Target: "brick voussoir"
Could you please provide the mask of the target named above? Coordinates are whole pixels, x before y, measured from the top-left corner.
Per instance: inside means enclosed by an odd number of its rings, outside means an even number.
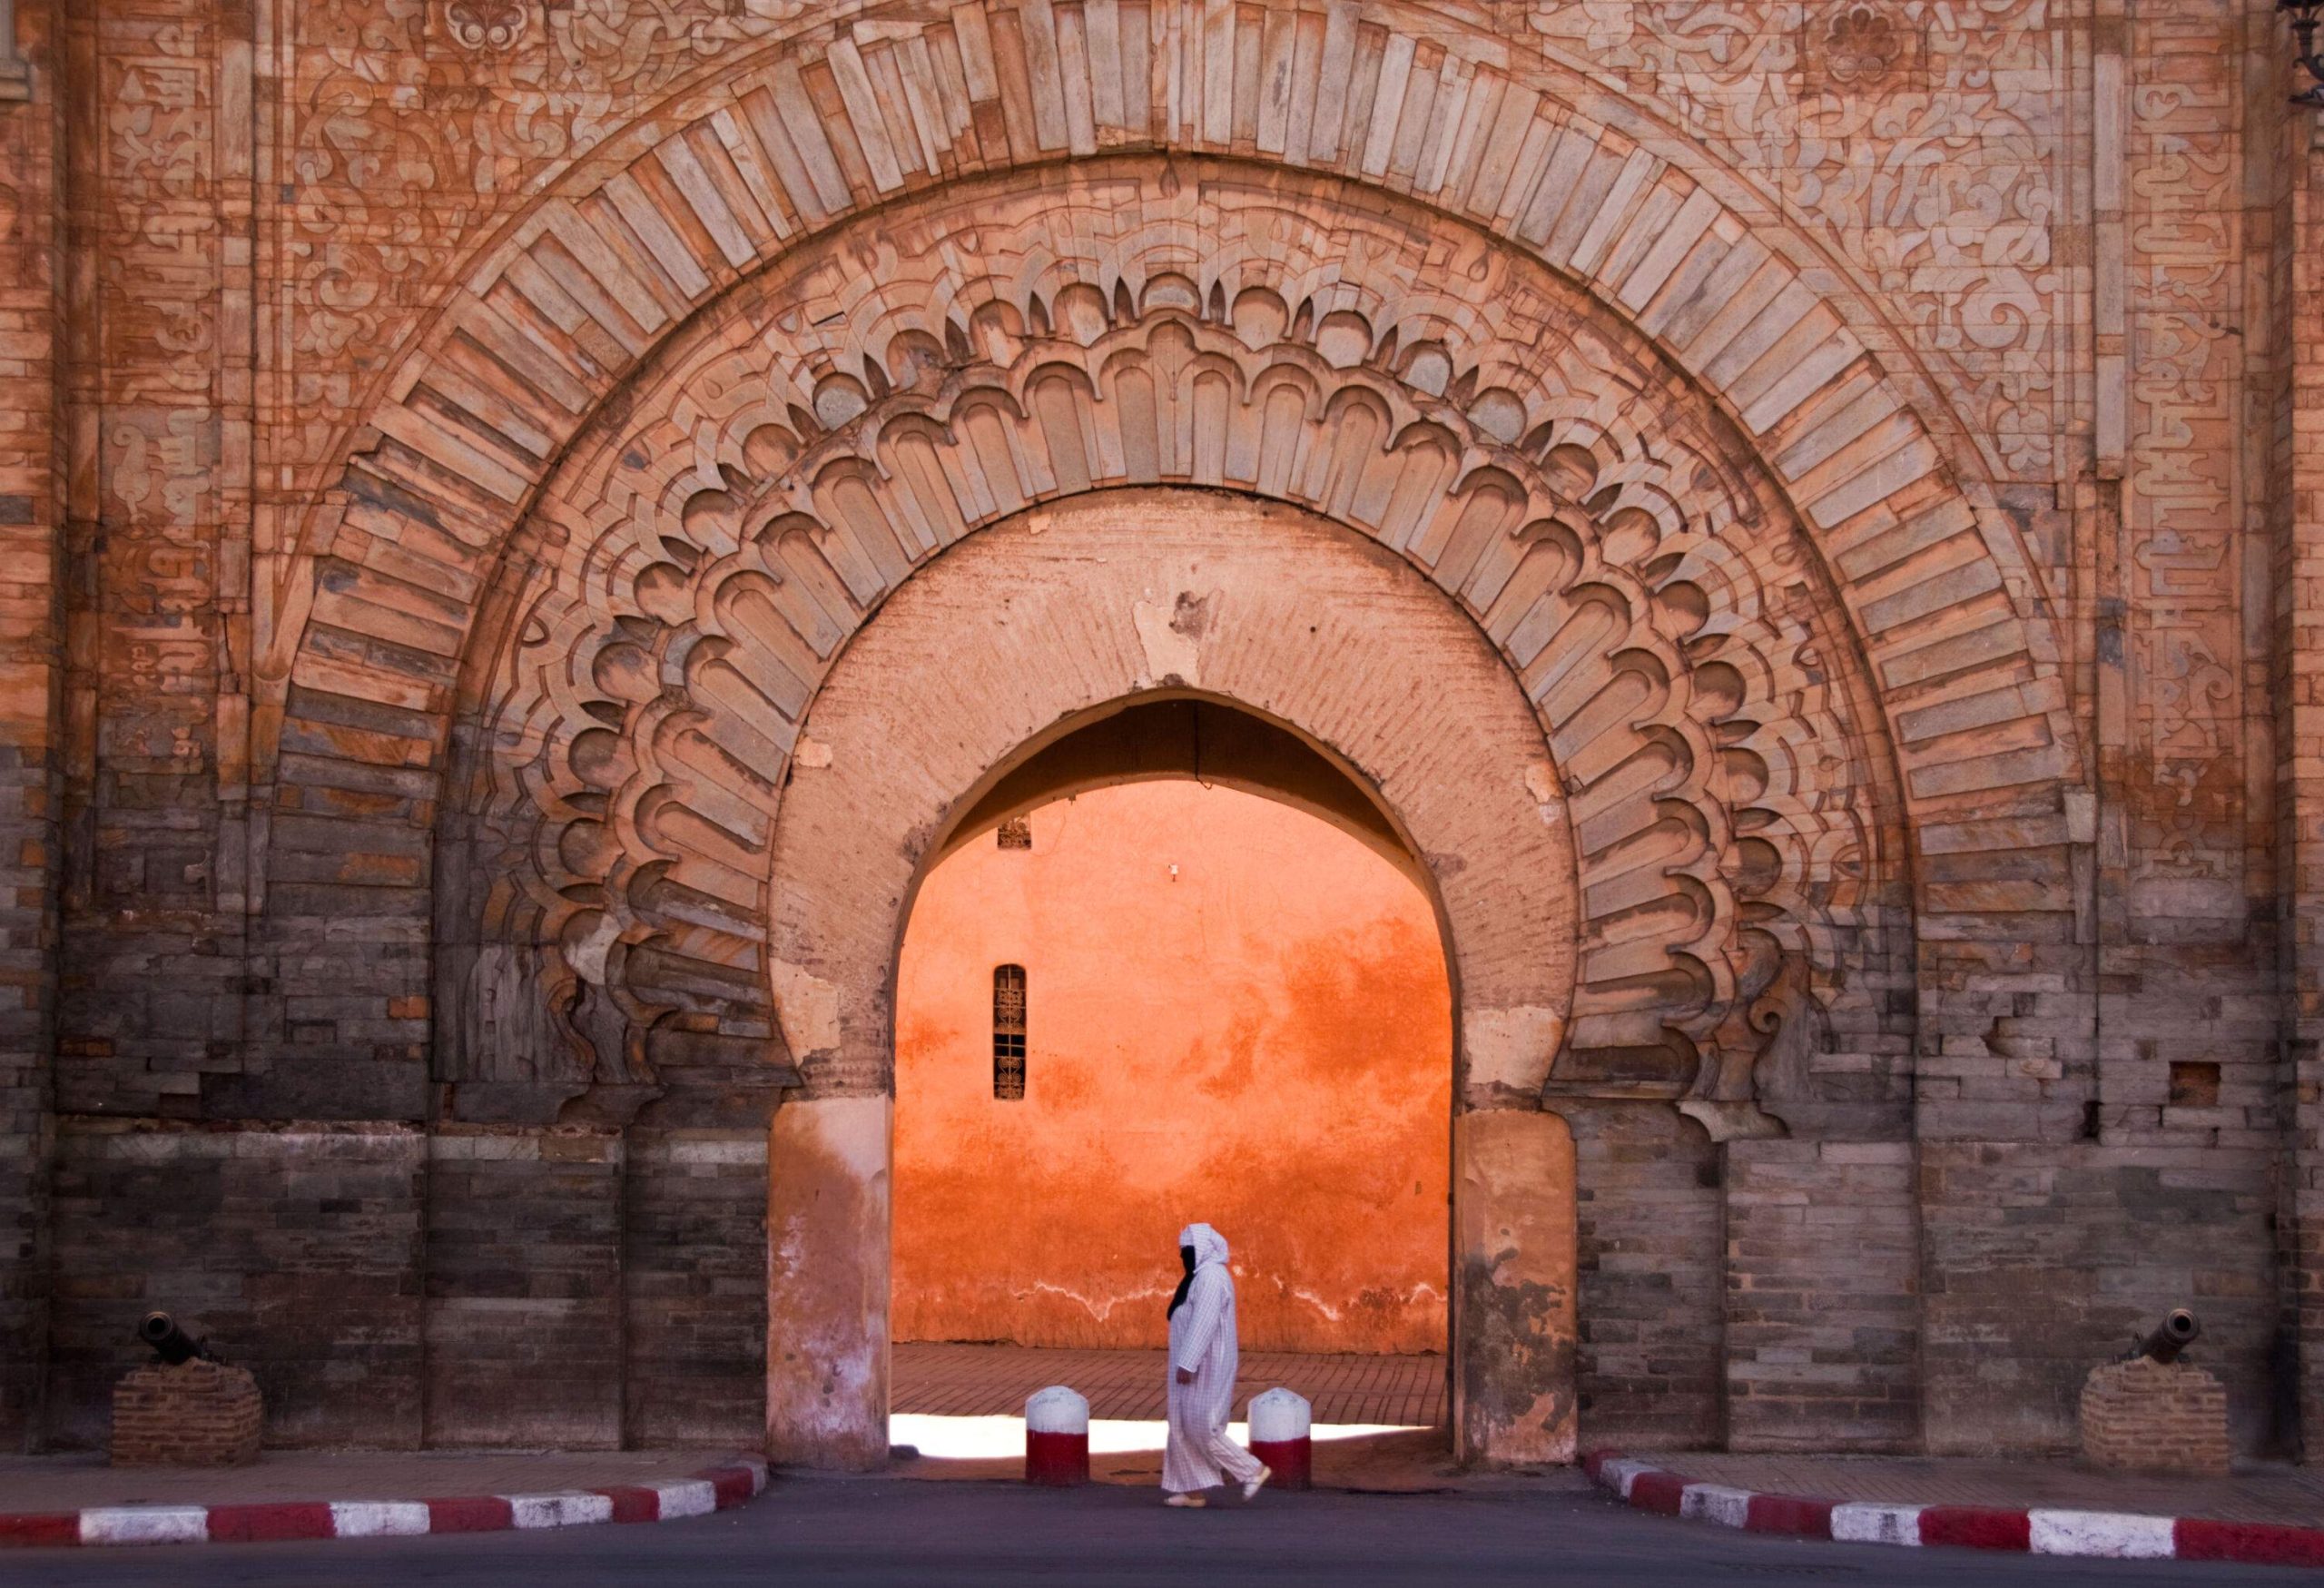
[[[1832,1500],[1760,1493],[1700,1481],[1602,1449],[1586,1454],[1581,1465],[1590,1478],[1635,1508],[1755,1532],[1905,1546],[1954,1546],[2089,1558],[2202,1560],[2299,1566],[2324,1566],[2324,1528],[2035,1507],[2020,1509]]]
[[[88,1508],[84,1511],[0,1515],[0,1548],[259,1542],[392,1536],[683,1520],[739,1506],[763,1492],[769,1479],[766,1463],[758,1457],[742,1457],[679,1478],[653,1484],[528,1494],[458,1496],[411,1501],[267,1502],[214,1505],[133,1505]]]

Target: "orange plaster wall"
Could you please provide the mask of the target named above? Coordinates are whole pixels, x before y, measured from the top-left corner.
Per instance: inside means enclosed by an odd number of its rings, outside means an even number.
[[[1119,1347],[1160,1346],[1181,1225],[1211,1221],[1233,1247],[1245,1348],[1377,1352],[1444,1349],[1451,1011],[1437,923],[1422,892],[1381,857],[1328,824],[1260,796],[1172,780],[1100,790],[1035,812],[1032,851],[1000,851],[989,833],[967,843],[931,873],[915,904],[901,952],[898,994],[893,1275],[894,1338]],[[990,972],[1004,962],[1027,967],[1029,991],[1027,1098],[1005,1102],[991,1097]]]

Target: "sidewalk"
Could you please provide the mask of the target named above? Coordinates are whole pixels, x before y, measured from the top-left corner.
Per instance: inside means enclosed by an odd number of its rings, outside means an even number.
[[[743,1504],[765,1486],[764,1462],[728,1452],[475,1453],[422,1452],[327,1453],[268,1451],[253,1465],[221,1468],[111,1466],[102,1455],[0,1456],[0,1546],[229,1542],[392,1535],[675,1520]]]
[[[1108,1350],[913,1342],[896,1344],[891,1354],[891,1411],[901,1414],[961,1416],[1021,1414],[1027,1396],[1048,1385],[1066,1384],[1088,1397],[1095,1419],[1159,1419],[1165,1415],[1167,1353],[1157,1350]],[[1249,1396],[1280,1385],[1308,1398],[1316,1422],[1433,1427],[1447,1423],[1447,1365],[1443,1355],[1383,1356],[1307,1354],[1255,1351],[1242,1353],[1234,1413],[1240,1417]]]
[[[1590,1475],[1633,1507],[1758,1532],[1905,1545],[1953,1544],[2063,1555],[2227,1560],[2324,1566],[2324,1470],[2270,1463],[2242,1463],[2225,1479],[2094,1472],[2068,1462],[1683,1453],[1636,1455],[1600,1450],[1584,1460]]]

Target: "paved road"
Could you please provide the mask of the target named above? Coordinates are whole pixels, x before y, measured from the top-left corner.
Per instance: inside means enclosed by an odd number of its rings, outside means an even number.
[[[1702,1584],[1857,1583],[1886,1588],[2020,1583],[2137,1585],[2290,1584],[2302,1574],[2266,1568],[2072,1560],[1777,1540],[1627,1511],[1593,1492],[1267,1495],[1248,1510],[1226,1505],[1195,1514],[1164,1511],[1151,1490],[1105,1487],[1048,1493],[1009,1484],[786,1477],[750,1507],[725,1515],[673,1524],[387,1541],[12,1553],[0,1559],[0,1582],[15,1588],[70,1584],[370,1588],[473,1583],[502,1588],[928,1583],[952,1585],[1076,1583],[1455,1584],[1622,1584],[1624,1588],[1696,1588]]]

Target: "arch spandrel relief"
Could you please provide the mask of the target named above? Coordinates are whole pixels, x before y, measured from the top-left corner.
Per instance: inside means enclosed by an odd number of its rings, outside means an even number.
[[[339,488],[321,492],[260,615],[258,762],[270,764],[289,686],[433,708],[444,675],[426,659],[368,656],[369,639],[401,630],[412,601],[397,579],[444,592],[449,656],[460,650],[469,602],[521,510],[577,429],[660,339],[734,282],[863,211],[977,176],[1147,143],[1246,158],[1275,170],[1343,173],[1372,202],[1480,229],[1544,261],[1610,312],[1628,318],[1746,428],[1818,535],[1896,597],[1867,608],[1853,570],[1840,578],[1885,691],[1927,693],[1940,674],[1951,717],[2023,718],[2018,752],[1987,762],[1971,735],[1904,735],[1907,797],[1925,806],[2057,818],[2060,784],[2078,764],[2056,668],[2060,652],[2016,527],[1987,499],[1971,441],[1923,367],[1930,350],[1850,278],[1848,263],[1789,226],[1790,206],[1581,67],[1597,54],[1663,37],[1662,23],[1608,14],[1581,47],[1542,27],[1550,58],[1474,5],[1213,8],[1193,27],[1185,6],[1157,0],[1137,25],[1086,33],[1078,54],[1041,44],[1081,14],[1045,7],[998,19],[976,4],[924,15],[911,5],[788,22],[641,121],[592,127],[593,157],[537,190],[475,258],[420,340],[364,410]],[[1659,61],[1715,105],[1731,74],[1688,73],[1685,61],[1731,53],[1728,28],[1688,22]],[[2007,9],[2008,49],[2041,54],[2040,26]],[[1949,651],[1921,629],[1934,602],[1954,607]],[[1954,94],[1943,115],[1979,125],[1993,107]],[[1393,57],[1411,93],[1398,104],[1375,69]],[[1982,192],[1971,205],[1981,236],[1998,237]],[[1446,74],[1439,93],[1408,69],[1432,63]],[[2008,310],[1938,312],[2009,325]],[[1825,196],[1876,190],[1817,177]],[[309,556],[354,565],[318,577]],[[1238,72],[1255,43],[1265,74]]]
[[[2053,233],[2063,191],[2060,104],[2070,90],[2070,56],[2049,0],[1815,0],[1679,10],[1567,0],[1372,0],[1361,5],[1116,0],[1014,8],[911,0],[668,0],[651,10],[605,4],[527,9],[501,0],[458,0],[384,22],[359,0],[324,0],[297,39],[286,132],[319,203],[302,222],[291,314],[303,341],[428,349],[476,265],[525,222],[526,201],[466,205],[441,219],[440,248],[420,249],[382,221],[487,176],[494,194],[588,192],[594,166],[626,166],[677,126],[698,153],[646,156],[704,182],[751,184],[748,156],[729,174],[724,152],[770,111],[849,123],[826,141],[784,123],[785,171],[751,196],[792,235],[899,192],[1024,160],[1146,144],[1243,153],[1360,176],[1428,200],[1459,185],[1463,165],[1483,154],[1493,117],[1534,96],[1633,133],[1659,158],[1722,169],[1728,209],[1798,226],[1798,245],[1859,280],[1866,300],[1850,323],[1908,363],[1962,419],[1955,444],[1994,478],[2048,479],[2061,392],[2022,371],[2072,311]],[[381,393],[330,394],[290,452],[320,486]],[[413,95],[417,45],[431,34],[458,47],[448,61],[485,95]],[[1641,79],[1657,85],[1650,100],[1621,92]],[[1888,218],[1909,199],[1912,225]]]
[[[1637,335],[1489,237],[1412,225],[1326,182],[1300,184],[1206,162],[1127,160],[1005,191],[953,194],[867,221],[732,292],[676,340],[573,450],[528,522],[502,586],[510,605],[491,671],[457,805],[475,823],[472,873],[493,883],[448,939],[483,945],[439,981],[443,1009],[471,1011],[513,952],[531,952],[573,1087],[655,1084],[659,1043],[763,1051],[774,1032],[763,953],[768,841],[807,704],[846,638],[911,571],[967,534],[1041,502],[1116,486],[1183,484],[1294,502],[1364,532],[1423,571],[1493,643],[1535,708],[1553,767],[1539,797],[1565,803],[1580,852],[1580,919],[1541,927],[1576,935],[1581,959],[1570,1037],[1550,1090],[1677,1099],[1749,1114],[1756,1068],[1841,1003],[1875,1008],[1907,951],[1896,797],[1855,641],[1802,528],[1734,429]],[[448,1060],[453,1077],[497,1076],[495,1052],[472,1043]]]

